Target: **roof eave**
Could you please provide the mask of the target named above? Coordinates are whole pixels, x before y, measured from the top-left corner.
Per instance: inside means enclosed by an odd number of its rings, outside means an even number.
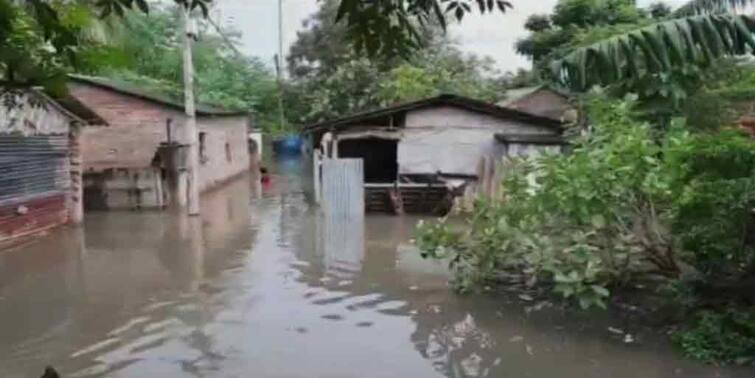
[[[558,129],[560,132],[563,128],[563,122],[547,117],[539,116],[514,109],[504,107],[469,98],[453,95],[446,94],[415,101],[386,108],[364,112],[331,120],[308,125],[303,128],[304,133],[315,132],[324,129],[329,129],[341,127],[345,125],[367,119],[390,115],[419,108],[436,105],[453,105],[498,117],[504,119],[513,119],[525,122],[531,122],[539,125]]]
[[[155,103],[181,111],[186,110],[183,105],[144,93],[140,93],[100,82],[95,79],[80,75],[68,75],[69,79],[76,82],[85,84],[112,91],[144,100],[146,101]],[[196,109],[195,112],[197,116],[218,116],[222,117],[227,116],[248,116],[249,112],[239,111],[225,111],[221,110],[215,111],[209,111],[205,109]]]

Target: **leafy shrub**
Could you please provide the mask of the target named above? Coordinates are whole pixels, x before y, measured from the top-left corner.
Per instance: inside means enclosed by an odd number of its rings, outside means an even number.
[[[677,346],[689,357],[708,362],[733,363],[742,365],[755,363],[755,308],[740,310],[729,309],[722,313],[717,313],[710,311],[703,311],[697,315],[696,319],[690,327],[677,331],[673,334],[672,339]]]
[[[755,206],[755,142],[738,130],[724,130],[713,134],[700,134],[688,137],[685,143],[680,143],[667,151],[668,166],[673,169],[675,194],[673,232],[684,250],[688,253],[686,260],[712,281],[722,278],[736,278],[748,272],[755,262],[755,247],[747,239],[754,223],[753,217]]]
[[[671,193],[662,162],[658,157],[662,147],[653,141],[651,126],[634,120],[631,102],[617,103],[596,102],[592,106],[593,129],[575,142],[572,152],[568,155],[545,155],[523,160],[513,160],[503,182],[504,200],[499,202],[480,201],[466,231],[453,231],[440,224],[419,226],[417,243],[427,256],[450,258],[463,288],[488,279],[496,279],[501,272],[517,272],[530,286],[542,281],[552,286],[554,291],[567,298],[573,298],[583,307],[604,306],[611,287],[630,283],[636,276],[654,272],[675,277],[679,271],[668,234],[664,209],[668,208]]]
[[[664,277],[673,281],[681,276],[682,267],[691,271],[706,284],[740,280],[755,271],[755,238],[748,236],[755,228],[755,143],[737,130],[693,134],[685,130],[681,122],[674,122],[659,143],[652,126],[636,120],[632,102],[612,102],[596,101],[590,107],[592,128],[576,139],[569,155],[544,155],[510,161],[502,185],[503,201],[479,201],[466,229],[452,229],[441,223],[419,225],[417,241],[425,257],[449,258],[457,274],[456,282],[461,289],[473,288],[486,281],[515,276],[532,285],[543,282],[565,298],[573,298],[583,307],[604,306],[612,288],[628,285],[641,279]]]

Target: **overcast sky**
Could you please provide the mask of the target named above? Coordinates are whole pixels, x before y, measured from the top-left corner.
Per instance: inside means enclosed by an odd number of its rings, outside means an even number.
[[[519,67],[529,67],[529,62],[514,52],[513,46],[516,40],[527,34],[522,25],[529,15],[537,13],[549,13],[558,0],[511,0],[515,8],[505,14],[498,13],[484,16],[476,14],[467,16],[460,25],[454,25],[449,32],[458,43],[462,50],[480,55],[488,55],[495,59],[501,71],[514,70]],[[261,58],[272,65],[273,55],[277,53],[278,34],[277,21],[277,0],[216,0],[216,6],[212,17],[223,24],[232,26],[243,33],[242,39],[244,52]],[[283,0],[283,29],[284,53],[296,37],[296,31],[302,29],[302,21],[317,10],[317,0]],[[665,0],[667,4],[674,6],[685,2],[685,0]],[[658,0],[638,0],[640,6],[646,6]]]

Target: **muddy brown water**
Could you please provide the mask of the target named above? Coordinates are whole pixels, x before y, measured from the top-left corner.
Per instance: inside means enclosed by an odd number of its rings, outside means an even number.
[[[61,230],[0,254],[0,377],[38,377],[48,363],[67,377],[578,377],[754,377],[755,369],[714,368],[681,359],[658,332],[629,324],[604,314],[567,315],[556,310],[529,311],[526,306],[493,296],[455,294],[447,287],[448,274],[442,264],[422,260],[409,242],[416,217],[369,216],[362,222],[338,222],[324,219],[305,199],[299,167],[295,162],[277,165],[271,186],[261,190],[245,177],[204,196],[200,219],[155,212],[116,212],[88,214],[83,228]],[[630,332],[636,342],[628,343],[608,326]]]

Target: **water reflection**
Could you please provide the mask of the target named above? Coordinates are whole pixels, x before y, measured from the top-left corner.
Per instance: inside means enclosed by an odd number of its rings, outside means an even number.
[[[317,228],[317,256],[321,256],[327,274],[346,279],[351,278],[362,269],[362,262],[365,248],[364,241],[364,217],[328,217],[321,214],[316,214],[317,220],[315,224]]]
[[[46,237],[0,255],[0,376],[35,376],[41,373],[40,367],[51,362],[66,372],[84,366],[81,375],[100,375],[123,369],[141,360],[134,356],[165,344],[174,336],[168,331],[176,326],[201,325],[212,315],[202,313],[213,308],[204,305],[202,285],[225,271],[232,262],[234,253],[247,248],[251,237],[248,213],[250,194],[249,180],[242,179],[203,197],[202,218],[191,218],[156,212],[137,213],[125,212],[88,214],[84,228],[59,230]],[[198,327],[186,335],[186,344],[206,355],[210,338]],[[176,313],[172,311],[188,301],[195,310]],[[111,358],[111,353],[129,349],[129,358]]]
[[[447,285],[448,275],[442,264],[422,260],[409,242],[416,217],[370,216],[358,221],[327,220],[307,205],[296,164],[275,166],[272,186],[260,189],[256,181],[240,180],[203,197],[202,218],[188,218],[166,213],[104,213],[87,215],[85,230],[63,230],[17,250],[0,254],[0,377],[36,377],[49,362],[67,377],[131,376],[314,377],[534,377],[553,376],[576,377],[752,377],[753,369],[714,369],[676,359],[661,337],[644,328],[631,328],[639,342],[628,346],[605,330],[617,320],[603,314],[587,316],[566,315],[551,309],[529,312],[504,298],[454,295]]]

